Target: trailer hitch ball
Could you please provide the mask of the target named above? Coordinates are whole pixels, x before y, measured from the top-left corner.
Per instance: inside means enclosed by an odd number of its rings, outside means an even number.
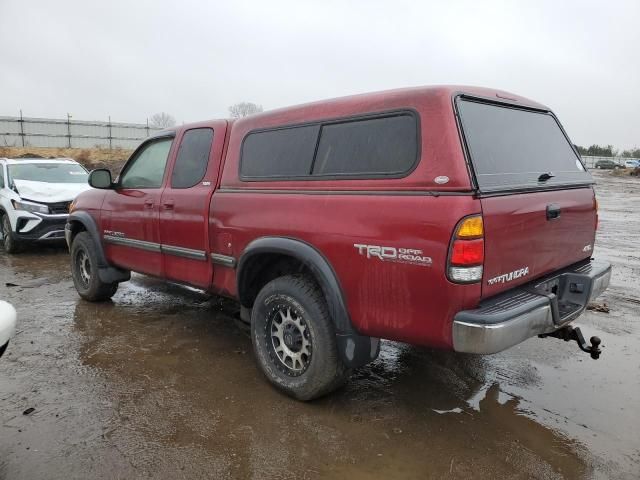
[[[591,358],[598,359],[602,351],[600,347],[601,339],[595,335],[590,338],[590,345],[587,344],[579,327],[575,328],[569,325],[550,333],[539,335],[540,338],[552,337],[561,339],[566,342],[574,340],[582,351],[590,354]]]
[[[594,352],[597,352],[597,356],[593,358],[598,358],[598,357],[601,352],[600,348],[599,347],[601,343],[601,339],[600,338],[596,336],[592,336],[590,339],[591,346],[590,348],[592,356],[593,357]]]

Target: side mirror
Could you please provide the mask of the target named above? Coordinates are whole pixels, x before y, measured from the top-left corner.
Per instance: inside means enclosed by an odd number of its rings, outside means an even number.
[[[88,182],[91,187],[98,189],[112,189],[113,185],[111,173],[108,169],[96,169],[91,171],[89,175]]]

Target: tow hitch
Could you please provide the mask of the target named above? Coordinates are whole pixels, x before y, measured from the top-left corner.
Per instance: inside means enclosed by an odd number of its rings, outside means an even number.
[[[580,349],[585,352],[590,354],[591,358],[598,359],[603,350],[600,349],[601,339],[595,335],[590,338],[590,347],[586,342],[579,327],[575,328],[569,325],[550,333],[539,335],[539,338],[553,337],[561,339],[567,342],[572,340],[576,341]]]

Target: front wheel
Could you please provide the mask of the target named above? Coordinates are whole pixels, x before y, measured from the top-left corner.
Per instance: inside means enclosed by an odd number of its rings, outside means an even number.
[[[259,367],[270,382],[278,388],[294,398],[305,401],[314,399],[330,392],[342,385],[348,377],[349,371],[341,360],[338,354],[334,328],[322,292],[312,279],[304,275],[286,275],[269,282],[259,293],[254,303],[251,316],[251,333],[253,346]]]
[[[20,251],[20,246],[17,240],[13,236],[13,235],[9,218],[7,214],[2,215],[1,221],[2,237],[3,245],[5,252],[11,254],[16,253]]]
[[[102,301],[110,299],[115,293],[118,287],[118,282],[106,283],[101,281],[98,272],[98,264],[95,244],[90,236],[87,232],[80,232],[73,240],[71,251],[71,266],[73,281],[76,289],[80,296],[86,300],[94,302]]]

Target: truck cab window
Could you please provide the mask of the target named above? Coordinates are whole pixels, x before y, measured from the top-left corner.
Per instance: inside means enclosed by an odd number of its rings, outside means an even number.
[[[159,188],[161,187],[168,156],[172,141],[172,138],[164,138],[150,143],[140,151],[137,154],[126,166],[119,183],[121,188]]]
[[[194,186],[202,180],[206,172],[214,133],[212,129],[208,128],[199,128],[186,131],[182,139],[173,171],[171,181],[171,188],[189,188]]]

